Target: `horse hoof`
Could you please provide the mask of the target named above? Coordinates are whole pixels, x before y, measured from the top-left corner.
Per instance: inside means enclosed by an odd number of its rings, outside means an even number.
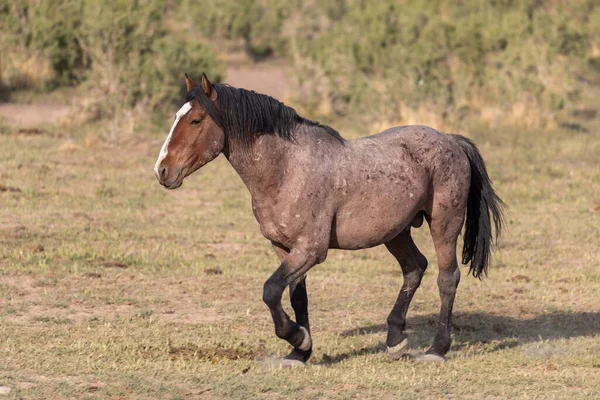
[[[300,360],[296,359],[282,358],[274,358],[269,357],[258,360],[259,364],[264,368],[268,369],[275,368],[275,369],[282,368],[291,368],[304,367],[305,363]]]
[[[280,363],[282,368],[291,368],[304,367],[305,363],[300,360],[295,359],[291,359],[283,358]]]
[[[422,354],[414,356],[414,361],[418,362],[429,363],[443,363],[447,361],[447,359],[443,356],[438,355],[434,354],[429,354],[425,353],[427,354]]]
[[[405,358],[405,354],[403,350],[407,347],[408,341],[406,337],[401,343],[395,346],[391,347],[388,346],[387,349],[388,354],[393,360],[397,360],[403,358]]]

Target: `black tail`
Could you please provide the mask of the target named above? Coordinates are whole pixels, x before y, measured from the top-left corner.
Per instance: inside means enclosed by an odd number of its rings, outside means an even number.
[[[492,220],[494,225],[496,244],[503,226],[503,209],[507,206],[495,193],[483,160],[475,144],[468,138],[458,135],[454,135],[461,147],[468,157],[471,169],[471,178],[467,209],[462,257],[462,264],[470,264],[470,272],[476,277],[482,279],[482,274],[487,276],[487,270],[494,237],[492,230]]]

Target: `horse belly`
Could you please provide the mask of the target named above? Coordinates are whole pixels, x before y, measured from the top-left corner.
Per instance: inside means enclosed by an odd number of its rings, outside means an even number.
[[[408,200],[403,202],[390,202],[386,204],[378,201],[372,203],[364,202],[353,207],[343,207],[336,215],[332,229],[330,246],[335,248],[352,250],[373,247],[388,242],[409,226],[420,210],[417,201]]]

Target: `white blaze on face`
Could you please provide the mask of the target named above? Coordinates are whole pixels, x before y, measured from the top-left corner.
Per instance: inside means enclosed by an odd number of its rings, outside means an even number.
[[[186,103],[177,111],[176,115],[175,120],[165,141],[163,145],[154,169],[156,175],[158,176],[159,173],[158,170],[161,163],[168,154],[168,146],[171,139],[173,133],[180,119],[190,111],[192,107],[192,101]]]

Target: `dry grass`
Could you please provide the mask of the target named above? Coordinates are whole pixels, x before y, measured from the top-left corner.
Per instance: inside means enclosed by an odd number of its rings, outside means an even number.
[[[7,133],[0,137],[0,199],[0,384],[12,387],[12,398],[182,398],[475,398],[600,398],[600,132],[502,130],[491,132],[469,132],[480,146],[501,195],[510,206],[501,252],[495,256],[489,279],[482,281],[463,275],[455,307],[455,338],[448,364],[424,365],[389,360],[384,351],[385,321],[402,281],[396,262],[381,248],[357,252],[332,251],[327,262],[310,272],[308,283],[315,352],[307,368],[292,371],[263,368],[255,359],[285,353],[288,347],[275,337],[267,308],[261,303],[262,283],[276,267],[276,260],[252,215],[248,193],[223,157],[188,179],[180,190],[168,193],[157,184],[151,170],[166,130],[119,149],[86,139],[87,132],[72,134],[46,126],[42,134]],[[417,232],[417,239],[431,266],[410,310],[411,351],[420,351],[431,341],[438,309],[435,257],[426,227]]]
[[[0,88],[6,86],[14,88],[45,88],[56,77],[49,60],[40,52],[10,42],[4,32],[0,32],[0,46],[3,50],[2,58],[0,56]]]

